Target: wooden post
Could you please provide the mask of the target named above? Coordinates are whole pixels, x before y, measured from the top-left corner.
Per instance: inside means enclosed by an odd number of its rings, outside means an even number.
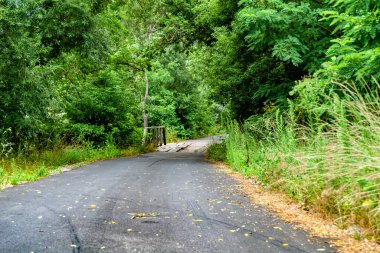
[[[153,131],[153,136],[154,144],[157,148],[157,128],[154,128]]]
[[[161,129],[160,127],[160,146],[164,145],[163,144],[163,128],[164,130],[163,126]]]
[[[162,135],[161,136],[161,146],[164,145],[164,128],[162,128],[161,131]]]
[[[166,139],[166,128],[164,128],[163,131],[163,137],[164,145],[166,145],[167,144]]]

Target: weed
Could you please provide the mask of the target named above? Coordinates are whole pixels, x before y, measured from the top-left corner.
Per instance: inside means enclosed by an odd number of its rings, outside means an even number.
[[[216,161],[225,161],[227,149],[226,151],[226,145],[224,141],[223,143],[217,144],[216,143],[209,146],[207,151],[206,156],[210,159]]]
[[[11,175],[10,178],[10,182],[12,185],[16,185],[23,181],[24,177],[24,173],[21,169],[17,168],[18,169],[13,170]]]
[[[37,178],[45,177],[49,175],[50,174],[48,169],[43,165],[39,167],[38,168],[35,172]]]

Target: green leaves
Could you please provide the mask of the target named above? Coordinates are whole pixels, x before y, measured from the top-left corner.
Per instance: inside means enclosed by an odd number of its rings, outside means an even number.
[[[61,132],[67,122],[67,114],[62,105],[73,101],[75,89],[67,90],[61,88],[71,87],[69,83],[80,86],[84,84],[93,83],[97,72],[107,64],[111,42],[105,35],[115,24],[110,22],[108,18],[117,14],[118,10],[103,12],[111,1],[73,0],[28,0],[24,1],[0,0],[0,7],[0,132],[10,129],[5,139],[0,142],[14,147],[14,151],[18,151],[50,146],[58,141]],[[104,78],[109,78],[113,81],[105,94],[112,97],[123,80],[117,80],[112,74]],[[63,101],[63,98],[68,98],[67,93],[71,95],[71,100]],[[85,80],[87,74],[90,80]],[[82,97],[76,97],[78,102]],[[101,98],[107,99],[107,95]]]
[[[380,78],[379,71],[380,56],[379,52],[380,42],[380,2],[372,0],[356,1],[350,0],[346,1],[336,0],[331,0],[330,4],[337,9],[322,12],[323,20],[327,20],[331,22],[330,26],[335,26],[334,33],[342,35],[337,39],[333,40],[333,45],[328,49],[327,54],[330,60],[326,62],[323,69],[319,73],[328,78],[336,78],[342,81],[349,80],[349,79],[358,81],[365,80],[371,82],[373,77],[376,79]]]
[[[290,35],[289,34],[288,38],[282,39],[277,40],[275,46],[273,47],[273,51],[272,55],[279,58],[281,60],[285,62],[287,62],[291,61],[294,66],[298,66],[303,62],[302,55],[303,54],[308,50],[307,46],[303,45],[299,40],[299,39]]]
[[[299,4],[292,2],[288,3],[278,0],[268,0],[261,2],[242,1],[240,2],[244,7],[237,14],[237,18],[234,24],[234,28],[237,32],[245,34],[245,39],[249,44],[251,50],[257,52],[271,50],[273,56],[284,62],[291,63],[295,66],[299,66],[307,57],[307,53],[313,49],[313,41],[322,35],[320,28],[316,24],[320,9],[314,9],[307,3],[303,2]]]
[[[35,138],[41,131],[41,121],[49,118],[45,110],[48,97],[48,92],[45,86],[47,78],[43,80],[33,81],[37,74],[40,77],[44,76],[44,70],[38,68],[39,60],[39,54],[43,53],[44,49],[40,47],[40,34],[31,31],[34,17],[41,15],[41,11],[37,9],[39,1],[23,1],[20,3],[13,1],[1,1],[0,30],[0,132],[3,133],[6,129],[10,129],[6,139],[3,143],[8,143],[13,146],[17,145],[24,141],[27,142]]]

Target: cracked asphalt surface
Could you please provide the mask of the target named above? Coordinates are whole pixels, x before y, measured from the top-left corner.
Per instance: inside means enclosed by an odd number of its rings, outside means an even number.
[[[143,252],[324,252],[336,252],[321,238],[309,238],[305,232],[295,228],[267,212],[263,207],[251,203],[239,190],[236,182],[207,162],[201,152],[157,152],[133,158],[123,158],[99,162],[57,175],[0,192],[0,252],[35,252]]]

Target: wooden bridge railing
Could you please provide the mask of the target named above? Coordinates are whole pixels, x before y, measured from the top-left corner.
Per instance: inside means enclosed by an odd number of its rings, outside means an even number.
[[[145,131],[146,135],[144,138],[144,143],[147,144],[153,143],[156,147],[164,145],[166,145],[166,128],[162,126],[156,126],[152,127],[146,127],[144,133]]]

